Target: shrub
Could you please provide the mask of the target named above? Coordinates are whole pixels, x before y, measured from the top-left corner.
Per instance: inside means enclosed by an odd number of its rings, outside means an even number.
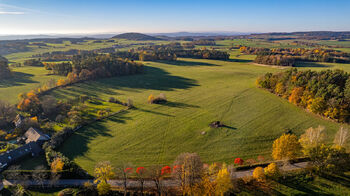
[[[280,172],[279,168],[276,163],[271,163],[265,168],[264,169],[266,176],[273,178],[276,178],[280,176]]]
[[[259,182],[264,182],[266,179],[265,172],[264,174],[264,169],[262,167],[258,167],[254,169],[253,174],[253,178]]]
[[[110,103],[115,103],[116,101],[117,100],[113,97],[110,97],[109,100]]]
[[[243,165],[244,161],[244,160],[240,158],[236,158],[234,161],[234,164],[241,165]]]

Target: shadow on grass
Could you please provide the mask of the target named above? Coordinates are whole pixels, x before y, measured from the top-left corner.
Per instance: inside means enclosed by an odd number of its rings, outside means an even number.
[[[170,107],[183,108],[198,108],[200,107],[195,105],[189,104],[178,102],[167,101],[166,103],[162,103],[158,105],[162,105]]]
[[[171,75],[170,73],[162,69],[154,67],[145,66],[145,73],[129,76],[123,76],[103,79],[81,83],[76,84],[70,87],[65,88],[54,91],[50,94],[59,98],[63,98],[67,95],[77,97],[81,95],[94,96],[98,96],[103,93],[109,95],[114,96],[119,94],[114,91],[117,90],[123,90],[131,92],[138,92],[144,89],[158,90],[165,91],[171,91],[175,89],[186,89],[199,85],[197,85],[195,80],[178,76]]]
[[[135,108],[138,110],[144,112],[158,115],[170,117],[175,117],[172,115],[162,113],[149,110],[139,108]]]
[[[297,63],[293,66],[296,67],[321,67],[319,68],[325,67],[323,68],[329,67],[333,67],[329,65],[326,65],[314,62],[300,62],[298,63]]]
[[[350,176],[348,175],[344,175],[346,174],[340,175],[326,174],[322,174],[321,177],[328,180],[342,185],[343,186],[349,187],[350,189]]]
[[[243,59],[230,59],[225,61],[231,62],[246,63],[253,62],[253,60]]]
[[[13,86],[21,86],[25,84],[26,83],[39,83],[30,79],[30,78],[34,76],[33,74],[29,74],[20,72],[12,72],[13,77],[9,79],[0,80],[0,88],[12,87]]]
[[[172,61],[160,60],[156,62],[164,63],[172,65],[181,66],[220,66],[215,64],[210,63],[195,61],[191,61],[193,60],[189,61],[180,60]]]
[[[123,111],[106,119],[105,119],[101,121],[97,121],[90,125],[85,126],[68,138],[60,149],[59,151],[64,153],[68,158],[73,159],[79,156],[84,156],[84,155],[88,150],[88,144],[97,137],[101,136],[106,137],[112,137],[112,135],[108,132],[110,131],[109,127],[106,127],[103,122],[107,121],[111,121],[119,123],[126,123],[126,120],[130,120],[132,118],[126,117],[124,116],[130,112],[128,111]]]

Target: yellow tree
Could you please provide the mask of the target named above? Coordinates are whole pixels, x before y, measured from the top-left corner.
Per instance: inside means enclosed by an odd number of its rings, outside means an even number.
[[[273,148],[272,157],[276,160],[286,160],[296,158],[300,152],[301,148],[300,142],[298,140],[297,136],[296,136],[292,134],[283,134],[280,138],[276,139],[273,144]]]
[[[52,172],[56,173],[62,171],[64,166],[64,163],[61,158],[57,157],[59,158],[55,158],[53,162],[51,164],[51,168]]]
[[[101,195],[105,194],[109,192],[111,187],[110,186],[108,183],[108,179],[109,180],[115,176],[114,168],[112,166],[109,162],[101,162],[96,165],[94,173],[95,173],[95,178],[94,183],[97,184],[98,191]]]
[[[280,171],[279,168],[276,163],[271,163],[265,168],[264,169],[265,175],[270,177],[275,178],[279,176],[280,175]]]
[[[227,168],[225,164],[224,164],[222,168],[223,169],[220,169],[218,173],[215,181],[216,187],[215,186],[216,191],[216,195],[220,195],[223,196],[229,189],[233,188],[232,182],[230,176],[230,175]]]
[[[258,167],[254,169],[253,174],[253,178],[257,180],[259,182],[264,182],[266,178],[264,171],[265,170],[261,167]]]
[[[148,99],[148,103],[153,103],[153,102],[155,98],[152,93],[151,95],[149,95]]]

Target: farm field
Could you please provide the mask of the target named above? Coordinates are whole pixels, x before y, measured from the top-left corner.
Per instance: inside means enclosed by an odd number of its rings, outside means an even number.
[[[215,60],[181,59],[176,62],[148,62],[145,74],[80,83],[68,88],[56,90],[51,94],[58,98],[71,98],[81,95],[94,96],[105,99],[112,97],[122,100],[133,99],[136,109],[130,110],[102,122],[85,128],[67,140],[61,150],[66,155],[89,172],[92,172],[96,162],[107,160],[117,165],[123,162],[130,162],[137,166],[147,166],[155,164],[171,164],[177,155],[183,152],[197,152],[205,162],[223,162],[232,163],[235,157],[248,158],[255,158],[259,155],[270,158],[272,142],[288,129],[299,136],[307,128],[321,125],[325,126],[330,142],[340,125],[330,121],[322,119],[315,115],[307,112],[264,90],[256,87],[255,81],[258,76],[269,72],[277,72],[282,70],[273,68],[253,65],[249,64],[249,60],[243,60],[243,56],[241,60],[221,61]],[[170,103],[162,105],[147,104],[147,99],[150,94],[156,96],[160,93],[165,93]],[[209,123],[218,120],[223,122],[227,127],[215,129],[209,128]],[[334,65],[334,67],[348,69],[348,65]],[[313,66],[312,69],[325,69],[324,66],[317,67]],[[299,69],[311,69],[308,67],[302,67]]]

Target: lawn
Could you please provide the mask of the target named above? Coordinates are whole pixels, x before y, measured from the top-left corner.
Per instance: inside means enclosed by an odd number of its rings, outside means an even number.
[[[240,59],[227,61],[188,59],[180,59],[176,62],[147,62],[146,74],[106,79],[78,84],[68,88],[56,90],[52,94],[58,98],[70,98],[82,95],[87,95],[107,99],[112,96],[122,100],[129,98],[134,100],[136,109],[129,110],[104,121],[85,128],[67,140],[61,150],[66,155],[91,173],[96,162],[108,160],[116,165],[122,162],[130,162],[137,166],[147,166],[155,164],[171,164],[177,155],[183,152],[197,152],[205,162],[223,162],[232,163],[235,157],[248,158],[255,158],[260,155],[270,158],[272,142],[288,129],[299,135],[307,128],[324,125],[331,141],[334,134],[339,128],[339,124],[322,119],[315,115],[307,112],[268,92],[255,86],[255,80],[258,76],[267,72],[276,72],[281,70],[268,67],[256,66],[249,64],[249,60]],[[169,102],[163,105],[147,104],[147,97],[152,94],[156,96],[160,93],[165,93]],[[227,127],[215,129],[210,128],[207,124],[217,120],[223,122]],[[324,69],[325,67],[313,67],[311,69]],[[300,69],[308,69],[304,66]]]

